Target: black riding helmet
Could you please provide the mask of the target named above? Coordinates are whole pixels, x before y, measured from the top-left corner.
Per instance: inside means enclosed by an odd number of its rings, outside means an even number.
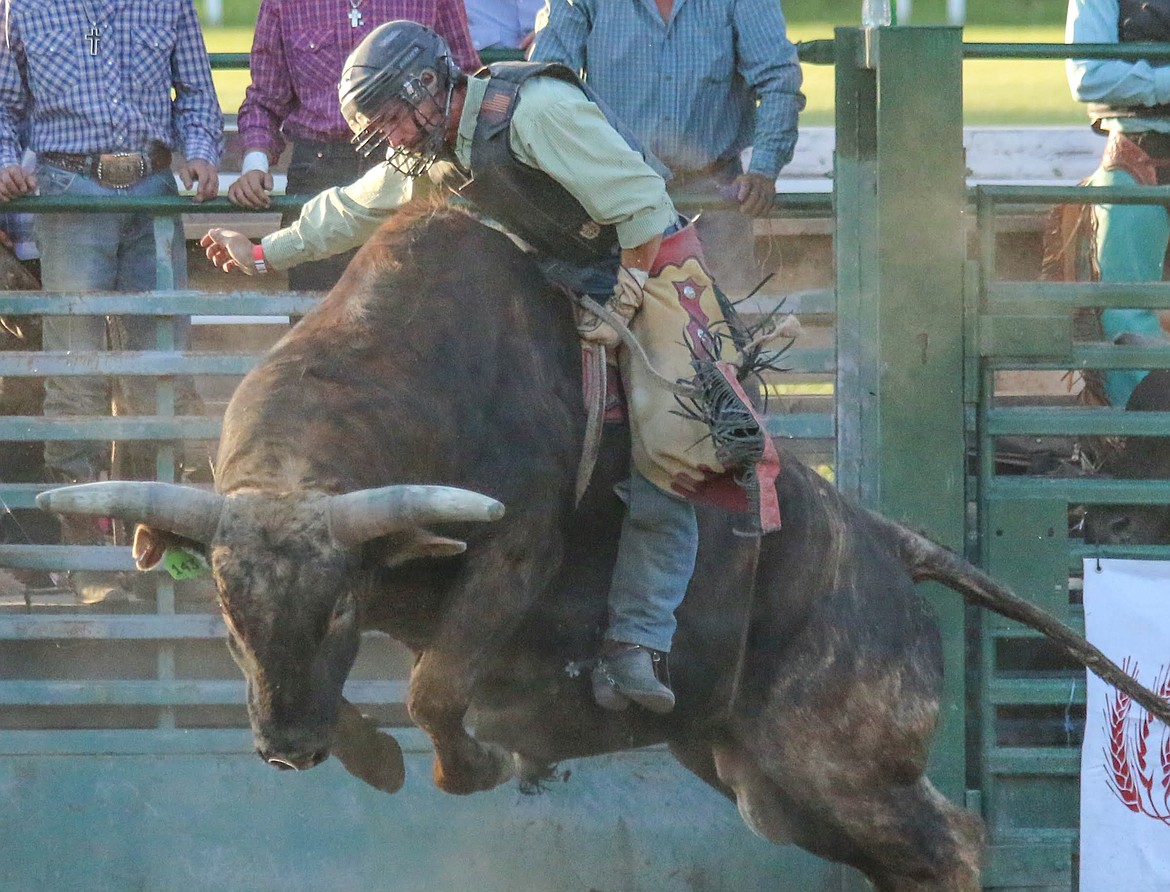
[[[405,103],[414,114],[421,136],[413,145],[399,147],[387,146],[386,161],[406,176],[417,176],[429,167],[443,144],[452,91],[462,76],[444,39],[429,28],[413,21],[395,20],[378,26],[355,48],[346,61],[339,85],[341,111],[354,135],[352,141],[361,155],[368,156],[388,143],[379,129],[396,103]]]

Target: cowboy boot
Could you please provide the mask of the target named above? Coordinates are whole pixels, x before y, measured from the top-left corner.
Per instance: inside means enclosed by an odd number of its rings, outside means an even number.
[[[600,707],[614,711],[626,710],[629,702],[633,702],[656,714],[667,714],[675,707],[675,697],[669,686],[659,679],[659,673],[665,674],[665,653],[640,645],[607,640],[591,677],[594,698]]]

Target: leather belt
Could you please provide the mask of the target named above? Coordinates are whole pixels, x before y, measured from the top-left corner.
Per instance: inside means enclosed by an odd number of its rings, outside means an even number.
[[[730,181],[743,172],[739,156],[732,156],[725,158],[720,158],[698,169],[672,171],[673,175],[669,182],[670,188],[674,189],[692,182],[708,178],[712,178],[722,181]]]
[[[171,151],[164,146],[156,146],[148,152],[138,153],[75,154],[44,151],[39,154],[40,160],[47,164],[93,179],[103,186],[116,189],[123,189],[134,185],[150,175],[170,168],[172,156]]]

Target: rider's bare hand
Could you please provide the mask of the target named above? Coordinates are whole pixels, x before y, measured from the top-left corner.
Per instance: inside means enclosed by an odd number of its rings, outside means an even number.
[[[200,240],[200,244],[205,250],[206,255],[213,265],[225,272],[230,272],[237,269],[248,275],[256,275],[257,271],[253,257],[253,243],[245,236],[235,231],[219,228],[213,228]]]

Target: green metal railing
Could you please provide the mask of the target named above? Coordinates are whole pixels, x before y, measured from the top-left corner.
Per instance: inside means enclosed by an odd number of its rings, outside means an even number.
[[[963,45],[958,29],[889,29],[870,33],[838,29],[833,48],[837,61],[837,148],[835,164],[838,320],[838,482],[873,507],[910,522],[971,556],[1026,597],[1078,627],[1084,620],[1068,589],[1086,555],[1166,557],[1166,545],[1099,549],[1068,538],[1070,505],[1170,503],[1170,481],[1118,481],[997,474],[995,449],[1003,437],[1153,435],[1170,432],[1170,413],[1144,413],[1008,404],[994,398],[998,372],[1169,367],[1170,348],[1130,348],[1073,339],[1072,315],[1080,307],[1170,307],[1168,286],[997,281],[995,274],[998,214],[1093,198],[1170,205],[1170,190],[991,186],[965,190],[960,103],[962,59],[1105,57],[1170,59],[1170,46]],[[945,792],[982,811],[992,832],[986,887],[1072,889],[1075,879],[1079,753],[1078,704],[1083,704],[1083,672],[1055,659],[1037,635],[999,618],[957,608],[950,592],[932,596],[945,631],[947,682],[942,726],[930,773]],[[968,260],[964,216],[975,216],[978,252]],[[829,47],[821,44],[801,53],[805,61],[826,61]],[[962,652],[965,637],[976,657],[968,666]],[[928,121],[931,139],[918,138]],[[968,475],[966,450],[975,462]]]
[[[1127,413],[1117,408],[1012,406],[997,398],[997,376],[1008,371],[1055,372],[1170,367],[1170,347],[1137,347],[1076,339],[1074,313],[1097,308],[1170,308],[1170,283],[1090,283],[1002,281],[996,278],[997,216],[1027,206],[1045,208],[1061,203],[1170,204],[1170,187],[1047,187],[989,186],[976,189],[979,254],[968,304],[974,327],[970,354],[978,360],[974,427],[977,461],[972,489],[978,504],[980,556],[985,568],[1082,632],[1084,619],[1077,592],[1083,560],[1095,557],[1170,559],[1170,545],[1114,546],[1086,545],[1070,530],[1070,517],[1083,506],[1107,504],[1170,504],[1170,480],[1120,480],[1007,474],[996,468],[997,445],[1002,437],[1086,439],[1170,434],[1170,412]],[[1077,840],[1080,751],[1085,696],[1083,671],[1045,657],[1042,639],[1000,617],[985,615],[981,620],[980,670],[980,782],[985,812],[994,833],[1028,836],[1075,852]]]
[[[1094,308],[1170,308],[1170,284],[1006,281],[997,278],[997,220],[1023,208],[1035,213],[1062,203],[1170,204],[1170,189],[1163,187],[1054,187],[985,186],[974,189],[979,251],[968,272],[968,399],[976,465],[969,485],[979,519],[975,533],[980,561],[987,570],[1082,632],[1085,622],[1078,595],[1082,563],[1087,557],[1169,558],[1170,546],[1104,546],[1084,544],[1069,522],[1085,506],[1108,504],[1170,504],[1170,481],[1060,477],[1008,473],[996,466],[996,454],[1003,437],[1089,442],[1092,438],[1168,434],[1170,412],[1126,413],[1120,409],[1011,404],[997,396],[997,381],[1004,372],[1063,373],[1129,368],[1170,368],[1170,347],[1129,347],[1078,338],[1075,314]],[[1038,635],[998,616],[980,617],[978,712],[978,784],[985,816],[995,837],[1018,844],[1025,870],[1056,888],[1069,888],[1074,881],[1077,842],[1080,754],[1085,696],[1083,671],[1054,658]],[[1081,58],[1170,59],[1170,46],[1065,45],[965,46],[965,58]],[[1068,862],[1052,861],[1051,852],[1064,852]]]

